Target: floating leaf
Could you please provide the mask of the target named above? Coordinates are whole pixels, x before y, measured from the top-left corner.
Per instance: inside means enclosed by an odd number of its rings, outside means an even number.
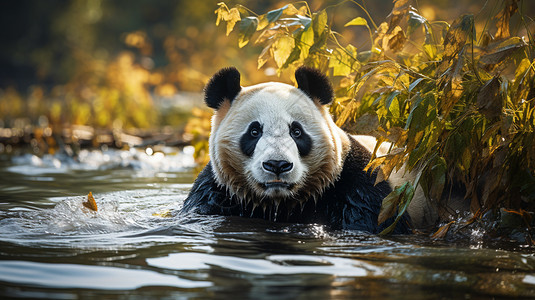
[[[165,210],[155,213],[153,213],[152,216],[160,217],[165,218],[171,218],[173,216],[170,210]]]
[[[98,209],[96,202],[92,194],[92,192],[89,192],[88,196],[87,194],[87,201],[82,203],[84,207],[85,207],[94,211],[97,211]]]
[[[366,19],[365,19],[361,17],[356,17],[358,18],[355,18],[344,25],[345,27],[350,26],[364,26],[369,27],[367,22]]]

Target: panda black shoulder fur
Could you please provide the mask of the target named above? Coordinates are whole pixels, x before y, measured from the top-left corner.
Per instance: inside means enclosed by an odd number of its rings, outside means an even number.
[[[377,233],[391,224],[393,219],[379,225],[377,220],[382,200],[402,178],[398,174],[391,175],[391,182],[382,182],[374,186],[376,173],[362,171],[370,159],[376,139],[366,136],[351,136],[335,125],[328,111],[328,106],[333,98],[333,90],[327,77],[317,70],[301,66],[295,73],[298,88],[282,83],[270,82],[247,87],[240,87],[240,73],[234,68],[224,68],[213,76],[205,88],[205,103],[215,110],[209,143],[210,161],[197,178],[186,200],[182,211],[204,214],[234,215],[248,217],[255,217],[284,222],[311,223],[325,224],[334,229],[351,229]],[[410,217],[406,216],[396,227],[395,233],[410,233]],[[425,208],[412,209],[419,216],[410,216],[419,220],[427,212]]]

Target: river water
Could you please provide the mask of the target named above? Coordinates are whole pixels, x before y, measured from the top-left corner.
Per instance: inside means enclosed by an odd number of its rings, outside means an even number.
[[[435,241],[426,236],[416,235],[381,237],[353,231],[333,231],[318,225],[286,224],[236,217],[181,215],[177,214],[194,180],[192,149],[187,146],[183,151],[171,148],[131,150],[82,151],[76,159],[61,154],[39,157],[27,154],[15,156],[0,155],[0,297],[50,298],[59,299],[94,298],[180,298],[328,299],[367,298],[394,299],[473,299],[535,297],[535,256],[532,247],[503,247],[498,243],[484,243],[484,232],[476,230],[470,236],[458,241]],[[96,213],[82,205],[91,190],[99,207]]]

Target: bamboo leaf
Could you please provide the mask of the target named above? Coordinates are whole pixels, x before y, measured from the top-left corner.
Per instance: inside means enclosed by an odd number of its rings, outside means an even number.
[[[419,78],[417,79],[410,84],[409,87],[408,91],[411,92],[420,82],[424,80],[424,78]]]
[[[295,46],[295,43],[292,37],[286,35],[282,35],[273,43],[272,47],[273,53],[273,57],[278,67],[281,68],[286,62],[290,56]]]
[[[345,27],[350,26],[365,26],[369,28],[368,24],[366,20],[367,19],[365,19],[361,17],[357,17],[348,22],[344,25]]]
[[[246,17],[240,21],[239,32],[239,48],[241,48],[246,45],[247,45],[251,37],[256,31],[259,22],[258,18],[254,17]]]
[[[408,13],[409,15],[407,33],[408,37],[409,36],[419,27],[427,22],[427,20],[422,16],[412,9],[410,9]]]
[[[320,10],[322,11],[313,14],[312,22],[312,26],[314,31],[315,36],[315,40],[319,40],[319,37],[323,36],[326,28],[328,18],[327,14],[325,10]]]
[[[271,46],[271,44],[268,44],[262,51],[258,58],[257,62],[258,64],[257,68],[260,69],[269,59],[272,55]]]
[[[452,225],[456,222],[454,221],[452,221],[444,225],[437,230],[431,237],[431,238],[436,239],[441,239],[445,237],[451,226]]]
[[[286,5],[278,9],[270,11],[266,14],[267,19],[269,23],[272,23],[276,21],[282,16],[283,12],[288,6],[289,5]]]
[[[393,217],[399,204],[402,199],[402,196],[409,185],[406,182],[403,186],[397,187],[388,195],[383,199],[380,211],[378,218],[378,225],[383,223],[390,218]]]
[[[227,23],[226,32],[227,37],[233,29],[236,23],[240,21],[241,19],[240,14],[237,8],[233,8],[228,11],[228,13],[223,18]]]
[[[500,95],[500,81],[498,77],[495,77],[485,83],[480,90],[477,96],[477,104],[479,112],[483,114],[487,119],[491,119],[499,116],[501,113],[503,105],[503,101]]]
[[[521,38],[517,37],[513,37],[505,41],[492,43],[488,47],[487,53],[481,56],[480,61],[485,64],[498,64],[508,58],[514,53],[518,50],[525,48],[527,45]]]
[[[510,19],[512,15],[516,12],[518,8],[517,4],[518,0],[504,0],[504,6],[502,10],[495,18],[497,21],[496,28],[497,26],[496,38],[499,39],[507,38],[510,36],[509,27]]]

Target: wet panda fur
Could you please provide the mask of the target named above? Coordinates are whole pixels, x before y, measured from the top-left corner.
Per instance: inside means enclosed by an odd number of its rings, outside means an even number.
[[[375,144],[375,138],[367,136],[351,136],[335,125],[327,109],[333,98],[333,90],[328,78],[316,69],[301,67],[294,72],[298,87],[281,83],[271,82],[245,87],[240,87],[240,73],[234,68],[222,69],[212,77],[205,89],[205,103],[215,110],[212,120],[212,128],[209,143],[210,161],[196,179],[182,209],[183,213],[231,215],[266,219],[281,222],[312,223],[328,225],[333,229],[347,229],[378,233],[391,224],[393,219],[378,225],[378,216],[383,198],[404,180],[402,171],[392,175],[390,179],[374,185],[377,173],[363,171],[369,160]],[[434,219],[434,211],[423,202],[421,192],[417,190],[413,206],[397,225],[393,233],[409,233],[411,229],[411,218],[420,224],[426,218]]]

